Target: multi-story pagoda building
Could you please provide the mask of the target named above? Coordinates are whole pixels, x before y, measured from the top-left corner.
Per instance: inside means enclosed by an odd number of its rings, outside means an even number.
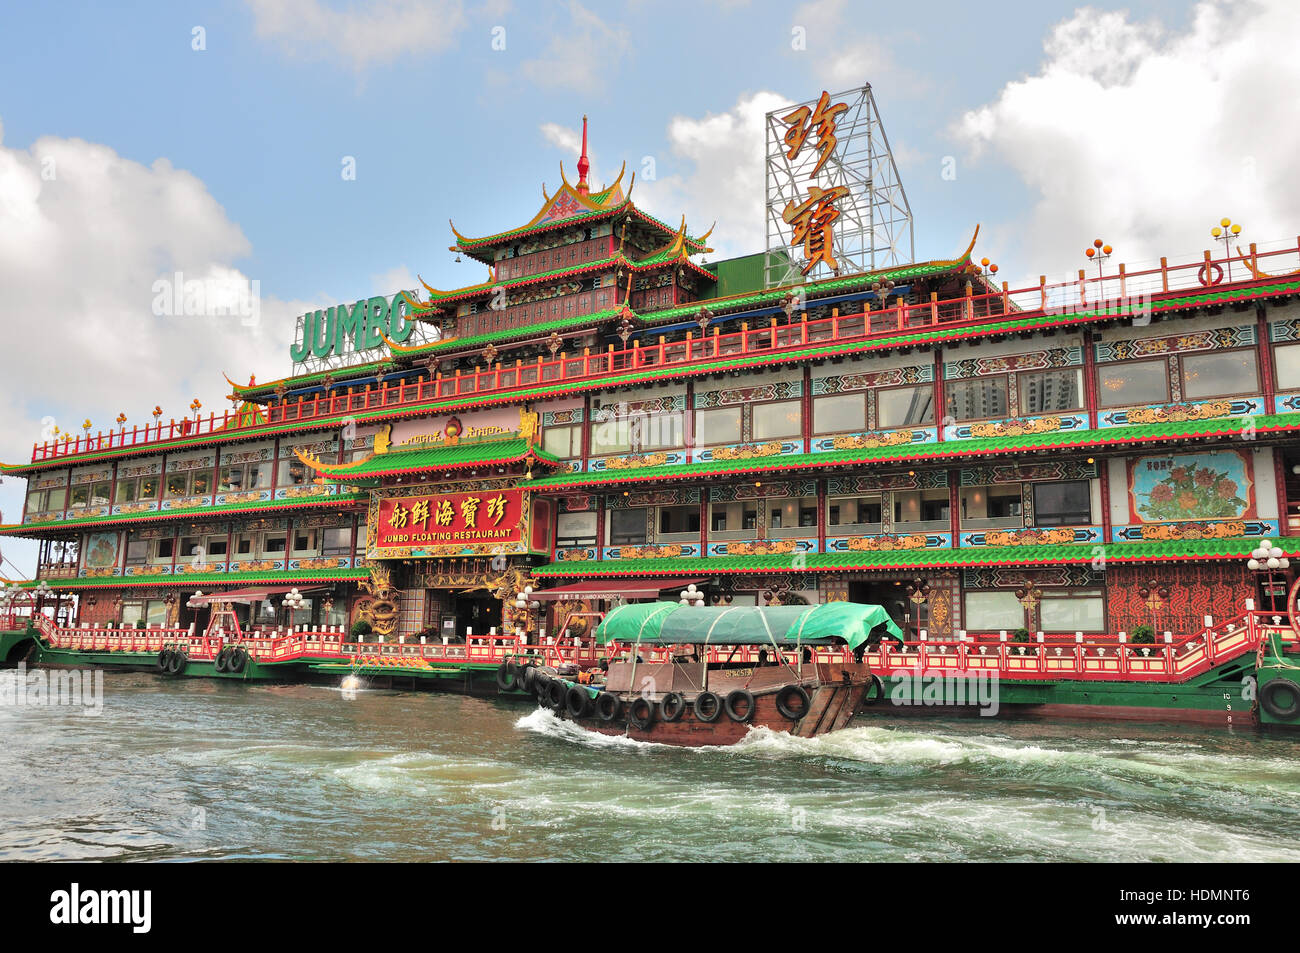
[[[709,263],[708,235],[655,219],[633,201],[634,179],[589,189],[585,126],[577,183],[563,182],[525,223],[476,239],[453,229],[453,252],[487,266],[486,278],[464,288],[358,302],[308,315],[294,358],[352,347],[363,362],[233,387],[234,411],[45,442],[3,472],[29,481],[23,519],[2,532],[41,541],[36,578],[71,622],[204,624],[214,594],[235,604],[244,624],[284,623],[281,594],[296,586],[307,598],[295,622],[340,625],[367,618],[382,635],[463,634],[518,625],[515,594],[529,584],[542,602],[525,624],[552,627],[577,607],[668,597],[692,583],[717,603],[850,600],[883,604],[909,632],[939,638],[1022,629],[1063,638],[1151,626],[1183,636],[1261,596],[1246,556],[1262,539],[1288,536],[1300,497],[1294,434],[1300,427],[1300,277],[1287,254],[1246,252],[1134,273],[1119,270],[1011,292],[971,262],[974,239],[958,257],[765,289],[763,254]]]

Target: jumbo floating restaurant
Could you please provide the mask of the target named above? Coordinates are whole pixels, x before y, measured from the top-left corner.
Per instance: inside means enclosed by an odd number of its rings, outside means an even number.
[[[5,660],[142,666],[176,645],[169,670],[236,678],[300,678],[358,666],[471,689],[495,669],[515,636],[543,644],[583,633],[590,616],[624,602],[670,599],[692,585],[712,604],[864,602],[885,606],[908,639],[868,650],[875,672],[911,667],[1001,675],[1004,707],[1297,723],[1289,562],[1300,500],[1300,305],[1299,246],[1267,252],[1231,247],[1137,272],[1087,261],[1075,280],[1012,290],[974,260],[975,238],[955,258],[804,277],[770,288],[763,253],[708,263],[710,234],[659,220],[636,205],[633,177],[591,189],[585,125],[577,182],[562,182],[523,223],[476,238],[452,228],[451,250],[487,269],[479,284],[361,301],[305,316],[290,352],[295,362],[352,352],[358,360],[277,380],[232,384],[232,411],[47,440],[3,473],[28,480],[24,517],[1,532],[41,542],[36,577],[6,589]],[[834,230],[804,228],[806,258],[834,256]],[[244,650],[237,667],[215,654],[235,634]]]

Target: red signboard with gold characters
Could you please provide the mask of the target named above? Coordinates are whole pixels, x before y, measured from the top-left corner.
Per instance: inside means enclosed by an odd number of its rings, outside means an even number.
[[[482,491],[400,496],[379,499],[377,509],[372,516],[370,553],[381,558],[385,555],[419,555],[423,550],[441,554],[499,551],[523,546],[526,542],[527,515],[525,495],[522,490],[503,488]]]

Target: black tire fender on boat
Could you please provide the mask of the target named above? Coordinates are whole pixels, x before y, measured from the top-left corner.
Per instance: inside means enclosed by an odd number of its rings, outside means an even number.
[[[639,730],[647,730],[655,723],[656,707],[653,701],[643,696],[639,696],[629,703],[627,711],[628,723]]]
[[[228,646],[219,651],[214,660],[213,664],[215,673],[224,673],[228,671],[230,657],[232,650]]]
[[[1260,706],[1272,717],[1285,721],[1294,720],[1300,713],[1300,686],[1286,679],[1280,678],[1267,683],[1259,693]]]
[[[778,692],[775,701],[778,712],[784,717],[792,721],[798,721],[808,714],[811,706],[811,700],[809,694],[800,684],[790,684],[785,686]],[[790,701],[799,698],[798,706],[791,708]]]
[[[752,692],[742,688],[738,688],[730,692],[724,700],[724,709],[731,720],[742,723],[749,722],[753,718],[755,706],[755,697]],[[744,713],[738,714],[736,708],[737,700],[745,703]]]
[[[587,690],[579,685],[570,685],[566,693],[565,709],[570,716],[575,719],[587,716],[590,710],[591,698]]]
[[[516,677],[516,688],[527,693],[532,693],[534,683],[536,676],[536,666],[531,664],[526,664],[519,667]]]
[[[700,722],[709,723],[716,721],[723,711],[723,705],[719,696],[711,691],[705,691],[697,695],[693,704],[694,715]]]
[[[681,718],[687,708],[687,704],[683,695],[676,692],[668,692],[660,702],[660,715],[666,723],[675,723]]]
[[[188,660],[183,653],[177,650],[172,650],[169,656],[165,670],[167,675],[179,675]]]
[[[241,673],[244,669],[249,659],[247,651],[241,647],[236,647],[231,650],[231,654],[227,662],[227,671],[236,674]]]
[[[870,674],[870,684],[862,696],[860,706],[870,706],[876,704],[884,698],[885,690],[883,683],[879,677],[874,674]]]
[[[623,706],[621,700],[611,692],[601,691],[595,701],[595,713],[602,722],[612,722],[618,717]]]
[[[508,660],[496,669],[495,679],[497,686],[500,691],[512,691],[515,687],[515,675],[511,668],[512,663]]]
[[[158,673],[163,674],[167,673],[167,666],[170,659],[171,649],[162,649],[159,654],[156,661],[156,669]]]
[[[562,680],[556,679],[551,679],[548,688],[546,704],[553,710],[557,711],[564,705],[567,694],[567,686]]]

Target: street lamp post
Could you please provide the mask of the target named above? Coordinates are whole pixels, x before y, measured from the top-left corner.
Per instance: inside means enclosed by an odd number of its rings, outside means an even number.
[[[1242,230],[1242,225],[1238,223],[1233,223],[1229,218],[1225,217],[1220,220],[1219,225],[1212,227],[1211,234],[1214,239],[1223,243],[1224,249],[1224,255],[1227,265],[1227,276],[1230,283],[1232,279],[1231,272],[1231,254],[1229,243],[1232,239],[1239,237]]]
[[[1258,583],[1267,589],[1271,611],[1276,611],[1275,588],[1275,576],[1289,570],[1289,560],[1282,549],[1273,545],[1270,540],[1265,539],[1251,553],[1247,564],[1249,569],[1257,574]]]

